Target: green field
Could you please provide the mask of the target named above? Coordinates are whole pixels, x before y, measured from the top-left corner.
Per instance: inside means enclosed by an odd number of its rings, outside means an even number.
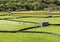
[[[16,20],[26,21],[33,22],[37,22],[38,23],[43,20],[48,20],[50,24],[60,24],[60,18],[22,18],[24,19],[20,18],[18,19],[13,19]],[[56,33],[60,33],[60,26],[49,26],[45,27],[42,27],[36,28],[29,30],[26,31],[46,31]],[[55,21],[55,22],[54,23],[54,21]]]
[[[17,16],[12,16],[12,15],[9,16],[9,15],[6,15],[6,16],[0,16],[0,19],[2,19],[2,20],[0,20],[0,29],[1,31],[18,31],[18,30],[25,29],[25,28],[29,28],[29,29],[27,29],[23,31],[30,31],[30,32],[16,32],[16,33],[9,33],[9,32],[0,32],[0,42],[60,42],[60,26],[57,25],[50,25],[45,27],[37,27],[37,28],[32,28],[30,29],[30,27],[35,27],[35,26],[38,26],[38,24],[35,23],[39,23],[40,21],[45,20],[49,21],[50,24],[60,24],[60,17],[59,18],[33,18],[33,17],[28,18],[26,17],[26,18],[16,18]],[[59,35],[54,35],[54,34],[36,33],[36,32],[51,32],[51,33],[59,34]],[[31,33],[31,30],[33,32],[35,31],[35,33]],[[9,18],[6,20],[4,18]],[[10,20],[15,20],[15,21],[10,21]],[[22,21],[20,22],[20,21]],[[5,13],[6,14],[6,13]],[[18,16],[19,16],[19,15]],[[34,16],[34,15],[33,15]],[[31,23],[30,23],[31,22]],[[34,23],[33,22],[34,22]]]
[[[59,24],[60,22],[60,18],[19,18],[17,19],[11,19],[13,20],[17,20],[26,21],[35,22],[39,23],[40,21],[45,20],[49,21],[49,23],[54,24]],[[55,21],[55,22],[54,23],[54,21]]]
[[[17,30],[18,30],[29,27],[35,26],[35,24],[28,23],[16,22],[4,20],[0,20],[0,30],[5,30],[10,31],[14,30],[12,31]]]
[[[60,36],[51,35],[45,34],[38,34],[34,33],[36,34],[30,33],[0,33],[0,41],[3,42],[60,42]]]

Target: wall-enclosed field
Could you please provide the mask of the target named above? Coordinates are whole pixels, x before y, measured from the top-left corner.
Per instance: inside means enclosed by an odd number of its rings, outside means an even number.
[[[55,16],[60,16],[60,12],[41,12],[37,11],[39,12],[35,11],[30,11],[32,12],[27,11],[25,12],[11,12],[11,15],[16,16],[46,16],[50,14],[50,15]]]
[[[30,13],[28,14],[28,13],[20,14],[20,13],[11,13],[7,15],[4,15],[4,16],[0,16],[0,42],[60,42],[60,17],[57,17],[57,18],[52,18],[50,17],[50,18],[41,18],[40,17],[38,18],[37,16],[43,16],[44,17],[44,16],[47,16],[47,14],[45,13],[43,15],[42,13],[39,13],[39,14],[30,14]],[[43,20],[47,20],[49,22],[50,25],[43,27],[38,26],[39,22]],[[51,13],[52,16],[60,16],[60,14],[55,13],[53,14]],[[23,18],[21,16],[35,16],[35,17],[29,17],[29,18],[28,17],[25,17]],[[4,14],[4,13],[3,13]],[[37,18],[36,18],[37,17]]]

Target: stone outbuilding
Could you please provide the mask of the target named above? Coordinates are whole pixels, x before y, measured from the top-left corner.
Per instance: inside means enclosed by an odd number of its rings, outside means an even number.
[[[48,26],[49,24],[47,20],[44,20],[39,22],[39,26]]]
[[[49,18],[53,16],[50,14],[47,15],[48,19]]]

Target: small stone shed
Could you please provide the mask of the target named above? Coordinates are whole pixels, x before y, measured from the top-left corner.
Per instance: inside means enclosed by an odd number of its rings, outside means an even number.
[[[39,26],[48,26],[49,24],[47,20],[44,20],[39,22]]]
[[[53,16],[50,14],[47,15],[48,19],[49,18]]]

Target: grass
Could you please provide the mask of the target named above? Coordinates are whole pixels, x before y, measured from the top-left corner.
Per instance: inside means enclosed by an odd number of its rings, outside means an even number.
[[[0,12],[0,15],[6,15],[4,16],[11,14],[7,12]]]
[[[48,20],[50,24],[60,24],[60,18],[20,18],[16,19],[12,19],[15,20],[25,21],[36,22],[38,23],[43,20]],[[40,31],[51,32],[56,33],[60,33],[60,26],[49,26],[45,27],[35,28],[34,29],[26,30],[29,31]]]
[[[37,32],[41,31],[46,32],[50,32],[58,34],[60,34],[60,26],[46,26],[48,27],[43,27],[35,28],[27,30],[25,31],[37,31]]]
[[[14,33],[6,33],[0,32],[0,42],[60,42],[60,36],[47,34],[35,33],[24,33],[20,32]],[[7,30],[11,31],[14,30],[12,31],[24,29],[29,27],[36,26],[36,24],[29,23],[17,22],[4,20],[0,20],[0,30]],[[60,18],[20,18],[16,19],[15,16],[0,16],[0,18],[14,18],[10,20],[14,20],[25,21],[36,22],[38,23],[43,20],[48,20],[50,24],[60,24]],[[41,31],[50,32],[58,34],[60,34],[60,26],[54,26],[50,25],[52,26],[43,27],[35,28],[27,30],[28,31]],[[1,14],[1,13],[0,12],[0,14]],[[3,14],[3,13],[2,12],[2,14]]]
[[[21,29],[30,27],[35,26],[35,24],[25,23],[25,24],[21,22],[19,23],[20,22],[15,22],[3,20],[0,20],[0,30],[5,30],[10,31],[14,30],[12,31],[16,30],[20,30]]]
[[[6,18],[17,18],[14,16],[0,16],[1,19]]]
[[[60,24],[60,18],[22,18],[24,19],[20,18],[18,19],[12,19],[15,20],[19,20],[24,21],[37,22],[44,20],[48,20],[50,24]],[[42,27],[37,28],[26,30],[27,31],[40,31],[51,32],[60,34],[60,26],[54,26],[50,25],[52,26]]]
[[[42,11],[22,11],[18,12],[11,12],[12,15],[17,16],[45,16],[49,14],[51,14],[53,16],[60,16],[60,12],[54,12]]]
[[[40,13],[34,13],[36,14],[30,13],[25,14],[27,13],[20,13],[18,14],[14,13],[16,14],[12,14],[10,15],[17,16],[39,16],[37,17],[42,16],[44,16],[45,17],[49,15],[45,13],[44,14]],[[51,14],[51,16],[60,16],[60,14]]]
[[[60,37],[58,36],[45,34],[37,34],[33,33],[35,34],[29,33],[0,33],[0,41],[3,42],[60,42]]]
[[[60,18],[20,18],[16,19],[11,19],[13,20],[17,20],[26,21],[35,22],[39,23],[40,21],[45,20],[49,21],[49,23],[54,24],[60,24]]]

